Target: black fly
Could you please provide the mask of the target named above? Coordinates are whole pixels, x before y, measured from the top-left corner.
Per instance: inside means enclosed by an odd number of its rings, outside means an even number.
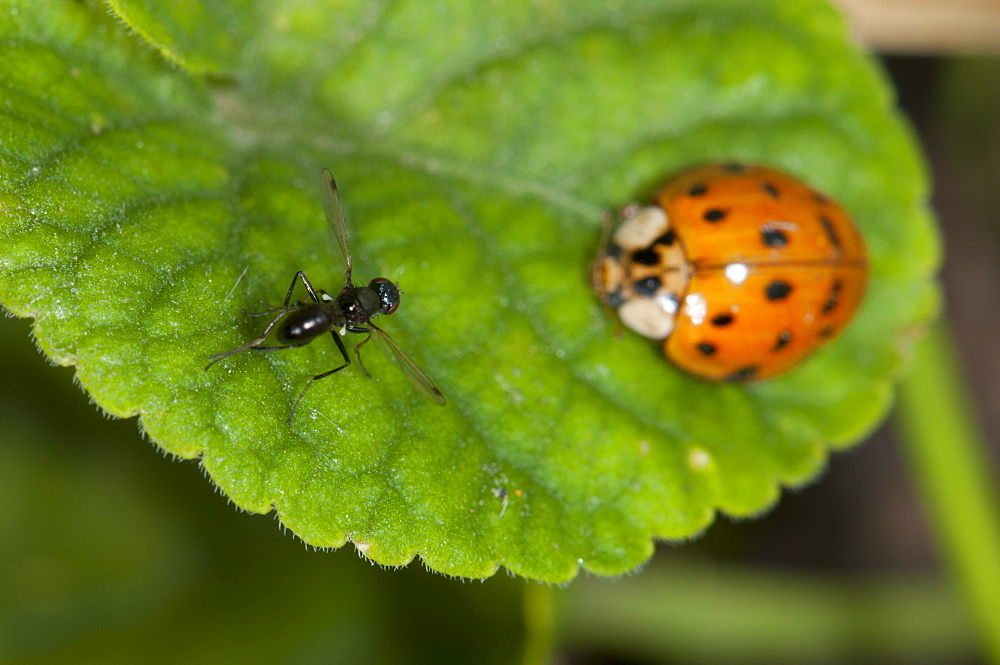
[[[333,250],[340,258],[344,267],[345,285],[336,297],[313,288],[303,271],[296,272],[282,307],[269,307],[268,311],[254,316],[274,315],[259,337],[238,348],[211,356],[206,370],[222,359],[247,350],[268,351],[300,347],[329,331],[342,355],[344,363],[336,368],[312,377],[296,399],[288,420],[289,424],[303,396],[315,381],[329,376],[351,365],[351,360],[341,336],[349,332],[367,335],[354,348],[357,359],[366,376],[370,376],[361,359],[360,348],[374,336],[411,382],[436,404],[445,405],[445,397],[429,378],[391,338],[387,333],[373,323],[371,319],[380,314],[393,314],[399,305],[400,293],[396,284],[385,278],[375,278],[366,286],[355,286],[352,281],[352,263],[342,205],[336,183],[330,170],[322,169],[323,202]],[[300,279],[310,299],[290,303],[296,283]],[[262,345],[271,338],[272,344]]]

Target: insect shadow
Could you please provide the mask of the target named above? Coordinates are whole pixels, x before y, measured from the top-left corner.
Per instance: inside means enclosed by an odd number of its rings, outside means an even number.
[[[374,316],[392,314],[397,310],[400,298],[399,286],[384,277],[375,278],[366,286],[355,286],[352,280],[352,261],[341,200],[334,177],[328,169],[322,169],[323,201],[332,251],[343,265],[345,285],[336,297],[314,288],[302,270],[294,275],[282,307],[268,306],[267,311],[249,316],[273,316],[259,337],[238,348],[212,355],[206,371],[219,361],[245,351],[274,351],[300,347],[329,331],[343,358],[343,365],[312,377],[295,400],[287,422],[291,423],[299,404],[308,390],[316,381],[327,377],[349,366],[352,361],[341,337],[349,333],[364,334],[365,338],[354,346],[355,356],[365,375],[371,378],[361,358],[360,349],[374,337],[378,344],[397,364],[405,376],[433,402],[443,406],[446,398],[430,379],[387,333],[372,322]],[[290,302],[297,281],[302,282],[309,296],[308,300]]]

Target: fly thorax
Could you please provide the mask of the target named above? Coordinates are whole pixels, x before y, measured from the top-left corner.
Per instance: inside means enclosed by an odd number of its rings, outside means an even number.
[[[377,293],[369,287],[364,287],[356,287],[348,293],[343,293],[338,297],[337,302],[348,323],[356,325],[366,325],[371,318],[379,313],[381,303]]]

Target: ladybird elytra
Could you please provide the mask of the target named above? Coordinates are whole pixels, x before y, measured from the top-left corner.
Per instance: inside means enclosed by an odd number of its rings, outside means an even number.
[[[764,379],[782,374],[835,337],[848,325],[863,297],[868,277],[868,259],[864,239],[845,210],[834,200],[792,177],[765,165],[714,164],[689,170],[669,181],[655,196],[655,205],[630,208],[591,268],[591,283],[604,304],[616,310],[624,325],[647,337],[662,341],[666,356],[683,370],[710,380],[741,381]]]

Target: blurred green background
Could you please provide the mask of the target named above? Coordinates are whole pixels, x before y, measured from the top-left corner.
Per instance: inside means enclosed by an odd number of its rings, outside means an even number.
[[[274,518],[241,514],[214,490],[195,463],[170,460],[143,438],[134,421],[106,420],[74,384],[72,369],[50,367],[32,346],[28,321],[0,318],[0,427],[4,456],[0,471],[0,663],[513,663],[524,659],[525,641],[540,654],[554,638],[556,662],[568,664],[728,662],[986,663],[941,561],[890,424],[860,448],[834,457],[824,479],[784,497],[774,512],[759,521],[735,523],[723,518],[696,544],[663,544],[647,569],[621,581],[580,578],[567,588],[554,590],[499,574],[485,583],[454,580],[425,571],[417,561],[403,570],[382,570],[356,555],[350,546],[336,552],[315,552],[281,531]],[[1000,425],[1000,209],[1000,60],[984,58],[897,58],[885,62],[928,152],[936,182],[935,200],[948,250],[944,278],[949,322],[996,470]],[[524,628],[541,622],[549,609],[555,611],[554,636]]]

